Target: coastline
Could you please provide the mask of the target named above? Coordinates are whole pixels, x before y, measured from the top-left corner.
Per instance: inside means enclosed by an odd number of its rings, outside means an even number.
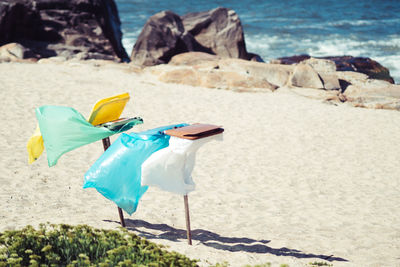
[[[368,3],[357,1],[329,1],[322,5],[311,5],[306,1],[301,0],[293,3],[276,1],[258,2],[254,4],[243,5],[241,1],[225,1],[218,4],[236,10],[244,29],[247,51],[258,54],[267,62],[277,58],[303,54],[307,54],[313,57],[340,56],[368,57],[377,61],[389,69],[397,84],[400,84],[400,60],[399,56],[400,40],[397,29],[400,23],[399,10],[400,6],[392,1],[386,1],[371,8]],[[117,0],[123,34],[122,41],[127,52],[130,53],[146,21],[149,17],[162,10],[171,10],[180,15],[213,9],[218,6],[213,2],[200,2],[195,5],[188,5],[183,1],[177,1],[171,3],[155,0],[154,4],[158,7],[158,10],[147,9],[145,2],[139,2],[134,5],[127,1]],[[349,15],[344,16],[339,10],[349,10]]]
[[[336,266],[395,266],[400,263],[396,256],[400,248],[399,199],[398,195],[400,146],[397,137],[400,127],[399,111],[354,108],[343,104],[331,105],[297,95],[283,87],[272,93],[243,93],[183,85],[161,83],[154,77],[127,64],[98,64],[93,61],[82,61],[57,63],[45,61],[41,64],[21,63],[0,63],[0,75],[3,104],[1,108],[7,127],[2,127],[0,136],[4,143],[1,152],[0,230],[19,229],[28,224],[36,226],[41,222],[80,224],[112,229],[119,227],[117,208],[94,190],[82,190],[83,174],[104,151],[99,142],[71,151],[63,156],[55,167],[48,168],[45,154],[35,163],[28,166],[25,145],[36,124],[34,108],[47,104],[72,106],[87,117],[97,99],[128,91],[132,97],[123,114],[143,117],[145,124],[133,127],[132,132],[180,122],[204,122],[222,125],[225,129],[223,142],[210,143],[199,150],[193,177],[198,188],[189,195],[194,246],[186,245],[184,232],[185,226],[182,197],[151,188],[143,198],[136,213],[126,217],[129,230],[193,258],[199,258],[203,267],[210,263],[227,261],[233,266],[271,262],[273,266],[285,263],[291,266],[303,266],[312,261],[327,261]]]

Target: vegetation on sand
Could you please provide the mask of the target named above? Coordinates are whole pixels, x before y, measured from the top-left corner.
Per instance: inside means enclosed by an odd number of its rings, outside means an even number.
[[[62,224],[59,225],[41,224],[38,231],[31,226],[27,226],[21,230],[7,231],[0,233],[0,267],[7,266],[119,266],[197,266],[197,260],[192,260],[183,255],[173,252],[166,251],[162,247],[130,233],[123,229],[119,230],[103,230],[97,229],[84,225],[73,226]]]

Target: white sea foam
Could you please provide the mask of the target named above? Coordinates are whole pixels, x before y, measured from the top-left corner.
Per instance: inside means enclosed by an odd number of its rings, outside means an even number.
[[[379,57],[372,58],[377,61],[381,64],[389,69],[390,73],[390,74],[394,79],[396,84],[400,84],[400,55],[395,55],[391,56],[387,56]]]
[[[132,51],[133,47],[136,42],[137,38],[139,35],[141,31],[141,29],[139,29],[139,30],[127,32],[123,30],[123,34],[122,43],[128,54]]]
[[[314,56],[340,56],[345,55],[369,57],[377,61],[384,66],[389,69],[391,75],[398,84],[400,81],[400,57],[399,53],[400,49],[400,37],[394,37],[387,40],[379,40],[357,41],[344,39],[328,40],[317,42],[308,41],[309,47],[307,50],[307,54]],[[393,54],[383,53],[382,50],[388,50],[393,51]]]
[[[341,21],[336,21],[328,23],[327,24],[327,25],[338,26],[346,25],[361,26],[371,25],[377,23],[375,20],[343,20]],[[380,22],[382,22],[381,20]]]
[[[337,21],[319,22],[301,21],[303,20],[294,19],[288,20],[286,19],[281,21],[286,21],[291,23],[282,27],[288,29],[326,29],[334,27],[338,27],[355,26],[355,27],[362,26],[368,26],[376,24],[383,25],[392,25],[394,26],[400,24],[400,19],[393,19],[371,20],[341,20]],[[280,21],[274,18],[273,21]]]

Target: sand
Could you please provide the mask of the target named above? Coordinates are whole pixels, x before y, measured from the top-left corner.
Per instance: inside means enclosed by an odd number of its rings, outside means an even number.
[[[123,114],[127,116],[142,116],[145,124],[133,127],[134,132],[169,124],[202,122],[221,125],[225,128],[224,141],[209,143],[199,150],[193,176],[197,186],[196,191],[189,194],[190,213],[193,232],[193,247],[186,244],[183,197],[151,187],[142,199],[137,212],[131,216],[125,215],[128,229],[157,243],[163,244],[190,257],[200,259],[202,267],[212,263],[227,261],[233,266],[271,262],[273,267],[285,263],[291,266],[305,266],[310,262],[327,262],[336,266],[400,266],[400,113],[395,111],[356,108],[345,105],[333,105],[299,96],[284,88],[272,93],[241,93],[223,90],[160,83],[152,76],[135,72],[127,65],[108,64],[100,67],[89,62],[39,63],[0,63],[0,82],[2,126],[0,130],[0,230],[19,229],[28,224],[36,226],[41,222],[83,224],[110,229],[120,227],[116,205],[92,189],[82,189],[84,174],[104,150],[100,141],[75,150],[62,156],[55,167],[48,168],[45,154],[34,164],[28,165],[26,142],[36,127],[35,108],[45,104],[72,106],[87,117],[96,100],[128,91],[132,97]]]

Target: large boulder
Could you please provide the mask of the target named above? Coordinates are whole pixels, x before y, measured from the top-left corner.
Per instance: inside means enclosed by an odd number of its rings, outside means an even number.
[[[371,79],[375,79],[384,80],[389,82],[393,84],[394,80],[390,75],[389,70],[376,61],[372,60],[371,58],[365,57],[341,56],[331,56],[329,57],[316,57],[319,59],[324,59],[333,61],[335,63],[337,71],[351,71],[363,73],[367,75]],[[295,55],[297,56],[285,57],[276,59],[271,61],[271,63],[276,64],[296,64],[311,58],[309,55]]]
[[[159,64],[168,63],[174,55],[190,51],[206,51],[206,49],[196,42],[196,41],[190,33],[185,32],[181,18],[176,14],[170,11],[162,11],[150,17],[143,28],[132,50],[131,59],[135,64],[145,66],[151,66]]]
[[[324,59],[311,58],[306,60],[302,61],[302,63],[310,65],[318,74],[323,84],[323,88],[327,90],[340,90],[341,86],[338,77],[336,73],[336,66],[334,62],[330,60]]]
[[[303,63],[296,65],[292,76],[290,80],[291,84],[292,85],[296,87],[312,88],[317,89],[323,89],[324,87],[323,83],[320,77],[316,71],[308,64],[301,64]]]
[[[245,46],[243,30],[241,23],[236,13],[232,10],[225,8],[217,8],[209,11],[196,13],[190,13],[181,17],[170,11],[162,11],[150,17],[143,28],[132,50],[131,59],[135,64],[143,66],[151,66],[161,64],[168,63],[173,56],[187,52],[204,52],[224,58],[238,58],[257,61],[263,61],[258,55],[247,53]]]
[[[222,57],[246,59],[250,59],[246,50],[243,29],[239,18],[235,11],[230,9],[220,7],[218,8],[204,12],[191,13],[187,14],[182,17],[183,23],[185,30],[192,34],[199,43],[203,46],[210,49],[212,53]]]
[[[70,58],[79,53],[82,59],[96,58],[99,59],[108,59],[122,61],[128,61],[129,59],[121,43],[122,34],[120,27],[120,21],[116,5],[113,0],[12,0],[6,1],[2,0],[0,3],[0,45],[15,42],[19,43],[30,50],[36,58],[42,58],[60,56]]]

